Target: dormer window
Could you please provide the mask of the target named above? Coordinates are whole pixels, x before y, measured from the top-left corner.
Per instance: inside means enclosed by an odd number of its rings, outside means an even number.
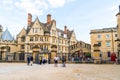
[[[24,42],[25,40],[25,36],[22,36],[21,38],[21,42]]]
[[[64,38],[67,38],[67,34],[64,34]]]
[[[38,28],[33,28],[32,31],[33,29],[33,33],[38,33],[40,29]]]
[[[38,37],[35,37],[35,41],[38,41]]]
[[[63,37],[63,34],[60,35]]]
[[[58,32],[58,35],[61,36],[61,34],[62,33]]]
[[[33,41],[33,37],[30,37],[30,41]]]

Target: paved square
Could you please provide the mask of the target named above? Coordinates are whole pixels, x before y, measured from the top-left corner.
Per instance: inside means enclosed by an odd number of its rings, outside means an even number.
[[[58,67],[54,67],[54,65],[53,64],[49,64],[41,65],[33,64],[33,66],[28,66],[24,63],[0,63],[0,80],[120,80],[120,65],[108,64],[101,65],[100,63],[100,65],[92,64],[67,64],[67,67],[61,67],[61,64],[58,65]]]

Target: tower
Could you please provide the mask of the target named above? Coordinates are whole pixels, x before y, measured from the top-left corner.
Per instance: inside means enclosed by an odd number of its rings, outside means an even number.
[[[120,4],[119,6],[119,12],[116,14],[117,18],[117,27],[118,37],[120,40]]]

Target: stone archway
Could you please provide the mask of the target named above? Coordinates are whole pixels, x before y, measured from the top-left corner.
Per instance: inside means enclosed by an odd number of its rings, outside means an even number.
[[[8,60],[8,56],[10,52],[10,46],[2,46],[0,49],[0,59],[2,60],[6,60],[4,61]]]

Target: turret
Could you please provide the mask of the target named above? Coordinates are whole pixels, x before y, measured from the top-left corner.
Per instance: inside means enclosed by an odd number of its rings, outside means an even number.
[[[117,27],[118,37],[120,40],[120,4],[119,6],[119,12],[116,14],[117,18]]]

